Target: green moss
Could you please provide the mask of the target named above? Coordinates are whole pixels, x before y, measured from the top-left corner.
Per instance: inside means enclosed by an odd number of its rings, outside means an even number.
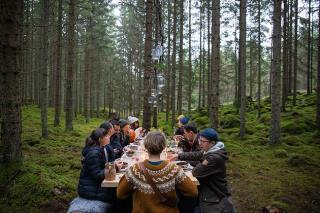
[[[288,155],[287,151],[283,149],[278,149],[280,150],[275,150],[274,155],[276,158],[287,158],[288,156]]]
[[[219,110],[220,127],[218,130],[220,138],[225,144],[230,159],[227,165],[228,182],[232,190],[232,194],[239,212],[258,212],[262,206],[274,205],[286,212],[311,212],[309,206],[311,205],[313,209],[319,209],[319,205],[315,202],[310,204],[315,199],[320,187],[320,181],[316,174],[320,173],[319,163],[320,159],[320,133],[315,131],[315,105],[310,105],[315,99],[315,94],[308,96],[298,95],[298,104],[304,104],[296,107],[287,107],[287,112],[281,114],[281,144],[274,146],[269,145],[270,113],[270,100],[262,100],[262,111],[261,120],[256,119],[256,109],[246,113],[246,135],[243,139],[239,139],[239,129],[240,125],[237,110],[231,105],[224,105]],[[64,121],[60,127],[53,127],[53,109],[49,109],[49,138],[45,140],[41,138],[40,109],[34,106],[23,107],[23,131],[22,138],[23,162],[20,173],[8,188],[4,198],[0,201],[0,212],[47,212],[52,211],[59,212],[65,212],[70,200],[76,196],[76,191],[81,165],[81,151],[85,139],[92,130],[100,125],[103,119],[93,119],[87,124],[80,114],[74,121],[74,131],[68,132],[64,131]],[[196,123],[199,130],[210,125],[206,109],[191,112],[190,116]],[[170,122],[165,122],[165,113],[159,113],[158,122],[159,128],[169,135],[174,134]],[[49,203],[60,202],[64,209],[54,209]],[[5,179],[2,168],[0,168],[1,183]],[[59,190],[62,194],[56,195],[55,189]]]
[[[300,143],[304,143],[303,142],[300,137],[290,135],[285,137],[284,137],[280,140],[284,143],[290,146],[297,146],[302,144]]]
[[[239,116],[231,114],[226,114],[228,115],[223,116],[220,121],[220,124],[221,128],[230,128],[239,127],[240,125],[240,123]]]

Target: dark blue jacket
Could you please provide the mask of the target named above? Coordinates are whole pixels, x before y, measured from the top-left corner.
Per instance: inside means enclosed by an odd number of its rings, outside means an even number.
[[[101,188],[101,184],[105,177],[104,172],[105,165],[106,161],[104,151],[102,147],[96,146],[85,146],[82,152],[83,158],[82,162],[83,166],[81,170],[78,187],[78,193],[80,197],[91,200],[97,200],[105,202],[113,202],[116,198],[116,193],[115,188]],[[108,154],[109,160],[112,156]]]
[[[123,148],[120,141],[120,134],[113,134],[110,139],[110,145],[113,149],[115,154],[115,158],[120,158],[123,152]]]

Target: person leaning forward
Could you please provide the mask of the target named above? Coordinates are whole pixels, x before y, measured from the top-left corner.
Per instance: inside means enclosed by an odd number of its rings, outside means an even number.
[[[198,157],[200,161],[194,168],[192,172],[193,176],[197,178],[200,183],[199,192],[199,196],[200,208],[202,213],[219,213],[217,212],[234,213],[235,211],[231,199],[231,194],[227,184],[226,175],[226,162],[228,159],[226,150],[224,144],[218,140],[218,135],[216,131],[212,128],[208,128],[203,130],[200,134],[199,143],[201,148],[204,152],[202,157],[199,155],[193,157]]]

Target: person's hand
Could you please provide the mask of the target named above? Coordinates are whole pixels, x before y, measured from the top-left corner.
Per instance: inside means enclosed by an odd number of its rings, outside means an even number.
[[[175,135],[174,138],[175,142],[177,143],[181,141],[184,137],[181,135]]]
[[[178,160],[178,154],[170,154],[169,153],[168,158],[170,161],[174,161]]]
[[[207,160],[203,160],[202,163],[204,165],[208,165],[208,161]]]

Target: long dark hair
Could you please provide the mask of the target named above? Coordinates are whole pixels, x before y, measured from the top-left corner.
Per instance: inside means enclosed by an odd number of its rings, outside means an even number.
[[[90,135],[91,136],[87,137],[85,142],[86,146],[100,145],[100,143],[99,139],[105,136],[106,134],[107,136],[108,131],[106,129],[102,128],[98,128],[98,129],[93,130]]]

